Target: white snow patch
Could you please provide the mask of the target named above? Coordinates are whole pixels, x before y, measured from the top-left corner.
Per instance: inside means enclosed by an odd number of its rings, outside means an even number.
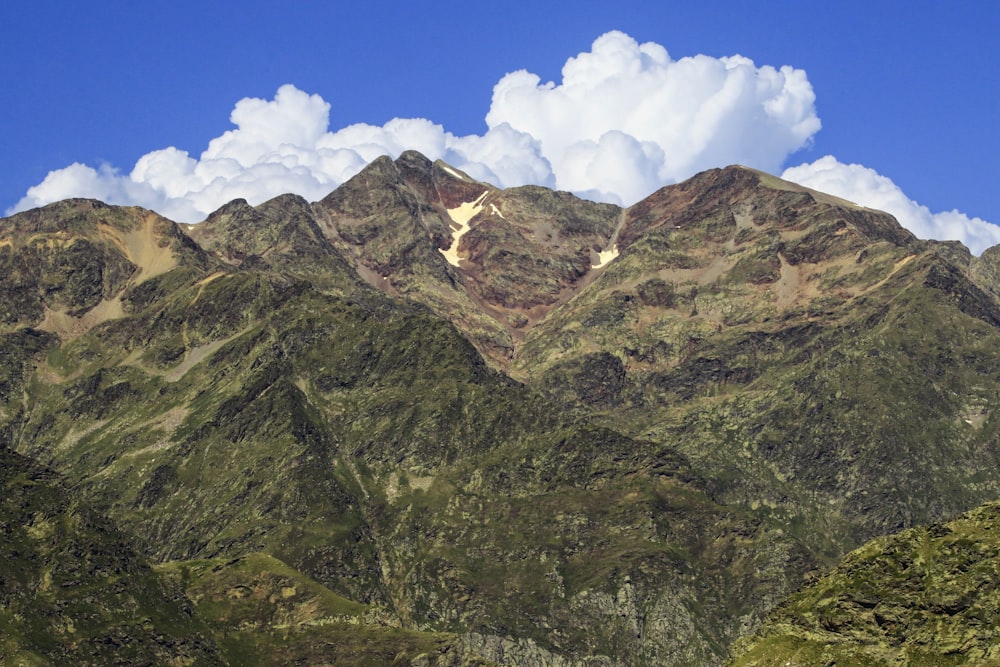
[[[498,208],[495,204],[491,204],[491,208],[492,212],[502,219],[506,220]]]
[[[598,269],[604,267],[611,261],[619,256],[619,249],[617,244],[614,244],[610,250],[602,251],[598,253],[598,263],[592,265],[592,269]]]
[[[465,181],[469,180],[467,177],[446,165],[441,163],[441,168],[448,173],[461,180]]]
[[[439,250],[450,264],[458,268],[460,261],[458,254],[459,239],[470,230],[470,221],[484,209],[483,201],[490,190],[486,190],[474,201],[464,203],[455,208],[446,210],[457,228],[452,228],[453,242],[447,250]]]

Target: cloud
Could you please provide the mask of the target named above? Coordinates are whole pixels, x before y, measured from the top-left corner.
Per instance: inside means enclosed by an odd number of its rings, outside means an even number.
[[[813,189],[829,193],[867,207],[889,212],[904,226],[920,238],[943,240],[960,240],[976,255],[980,254],[987,248],[1000,243],[1000,227],[976,217],[971,218],[956,210],[934,213],[911,199],[890,179],[863,165],[841,163],[835,157],[828,155],[813,162],[786,169],[781,177]]]
[[[623,32],[609,32],[594,41],[591,50],[566,60],[560,82],[545,82],[525,69],[505,75],[495,84],[484,135],[455,136],[429,119],[396,118],[379,127],[363,123],[329,131],[330,104],[321,97],[284,84],[271,100],[247,98],[238,101],[229,117],[235,128],[212,140],[198,158],[172,146],[143,155],[127,175],[106,164],[95,168],[77,163],[50,173],[7,213],[70,197],[91,197],[118,204],[139,204],[182,222],[197,222],[230,200],[241,197],[255,204],[289,191],[317,201],[379,157],[413,149],[456,166],[475,178],[503,187],[532,184],[568,190],[596,200],[630,205],[663,185],[676,182],[707,168],[739,163],[776,174],[790,155],[809,144],[822,124],[816,114],[814,92],[804,70],[759,65],[740,55],[718,58],[701,55],[673,60],[663,46],[651,42],[640,44]],[[895,215],[900,223],[922,238],[959,239],[977,253],[1000,242],[1000,227],[955,211],[934,213],[907,197],[891,180],[864,166],[843,164],[830,156],[785,170],[783,177]]]
[[[143,205],[181,222],[197,222],[224,203],[241,196],[254,204],[288,191],[313,200],[321,198],[377,157],[415,149],[434,159],[442,159],[479,179],[506,187],[532,183],[574,191],[596,199],[631,204],[664,184],[685,178],[704,168],[737,162],[773,171],[819,129],[812,88],[803,70],[755,66],[748,58],[697,56],[674,61],[658,43],[640,44],[622,32],[610,32],[597,39],[590,50],[566,61],[560,82],[542,84],[538,76],[523,70],[506,75],[495,86],[484,135],[456,136],[426,118],[394,119],[382,126],[359,124],[329,131],[330,103],[291,85],[281,86],[272,100],[246,98],[239,101],[229,117],[235,128],[210,141],[198,158],[172,146],[143,155],[127,175],[107,165],[96,169],[79,163],[51,172],[7,213],[70,197],[96,197],[112,203]]]
[[[357,124],[329,133],[329,103],[287,84],[280,88],[272,101],[249,97],[237,102],[230,119],[237,127],[210,141],[205,151],[196,159],[173,146],[141,156],[127,176],[107,165],[97,169],[78,163],[50,172],[40,184],[34,185],[9,213],[72,197],[90,197],[117,204],[135,204],[150,208],[180,222],[197,222],[230,200],[242,197],[255,204],[289,191],[313,200],[320,199],[381,155],[397,156],[407,149],[418,150],[433,159],[443,159],[468,172],[471,176],[503,186],[533,183],[554,186],[551,166],[539,153],[537,140],[502,123],[481,136],[457,137],[427,119],[394,119],[382,126]]]
[[[596,200],[630,205],[663,185],[676,182],[707,168],[738,163],[777,173],[789,155],[808,145],[822,124],[816,114],[814,91],[804,71],[790,67],[759,66],[739,55],[717,58],[701,55],[673,60],[662,45],[638,42],[617,30],[598,37],[589,51],[567,59],[559,82],[545,82],[525,69],[505,75],[495,84],[484,135],[455,136],[429,119],[396,118],[381,126],[361,123],[329,131],[330,103],[290,85],[280,87],[272,100],[246,98],[238,101],[229,117],[235,128],[212,140],[198,158],[171,146],[140,157],[128,175],[106,164],[95,168],[78,163],[51,172],[7,213],[70,197],[93,197],[115,204],[139,204],[182,222],[197,222],[230,200],[241,197],[255,204],[288,191],[319,200],[380,155],[396,156],[410,148],[463,169],[473,177],[503,187],[532,184],[568,190]],[[957,211],[934,213],[910,199],[889,179],[859,164],[846,165],[829,156],[786,170],[782,177],[894,214],[901,223],[922,238],[959,239],[977,253],[1000,242],[1000,228]]]
[[[541,83],[539,77],[524,70],[504,76],[494,88],[491,108],[485,119],[491,128],[503,122],[538,139],[544,156],[553,166],[557,187],[577,192],[586,191],[606,192],[629,204],[649,194],[656,186],[680,180],[707,168],[738,163],[772,172],[779,169],[788,155],[807,145],[821,125],[814,108],[815,95],[804,71],[786,67],[758,66],[743,56],[716,58],[701,55],[673,61],[663,47],[654,43],[639,44],[623,32],[610,32],[595,40],[591,51],[569,59],[563,68],[561,84]],[[615,169],[600,164],[609,158],[618,165],[627,162],[632,179],[614,179]],[[609,179],[616,182],[609,191]]]

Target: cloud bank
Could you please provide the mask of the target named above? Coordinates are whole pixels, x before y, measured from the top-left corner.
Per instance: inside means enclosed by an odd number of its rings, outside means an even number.
[[[787,155],[806,145],[820,126],[811,85],[802,69],[758,67],[748,58],[695,56],[674,61],[662,46],[652,43],[640,44],[622,32],[609,32],[594,41],[591,51],[570,58],[563,67],[561,83],[542,83],[538,76],[523,70],[507,74],[494,87],[484,135],[457,136],[425,118],[394,119],[382,126],[358,124],[329,131],[330,104],[291,85],[282,86],[271,101],[248,97],[238,102],[229,117],[235,128],[212,140],[198,158],[171,146],[142,156],[128,175],[108,166],[74,165],[52,172],[14,207],[17,211],[74,195],[148,206],[180,221],[195,222],[236,196],[257,203],[287,191],[313,199],[321,198],[381,154],[396,155],[413,148],[433,159],[442,159],[475,177],[505,187],[532,183],[569,190],[602,200],[630,204],[663,185],[712,166],[737,162],[772,171],[780,167]]]
[[[241,197],[255,204],[289,191],[313,200],[319,200],[381,154],[396,157],[406,149],[416,149],[432,159],[442,159],[475,177],[502,187],[535,184],[571,191],[588,198],[628,205],[666,185],[708,168],[739,163],[776,174],[790,155],[809,144],[821,125],[815,109],[815,94],[804,70],[758,65],[743,56],[715,58],[701,55],[673,60],[665,48],[652,42],[640,44],[622,32],[609,32],[595,40],[590,50],[566,60],[560,82],[545,82],[525,69],[505,75],[495,85],[483,135],[456,136],[427,118],[396,118],[381,126],[358,124],[331,131],[329,125],[330,104],[321,97],[285,84],[272,99],[246,98],[238,101],[229,117],[235,128],[213,139],[197,158],[172,146],[143,155],[126,175],[108,164],[95,167],[77,163],[50,173],[7,213],[70,197],[93,197],[112,203],[142,205],[180,222],[197,222],[230,200]],[[824,159],[785,171],[821,190],[823,178],[844,186],[838,195],[873,206],[860,198],[878,190],[879,175],[852,164],[831,168]],[[914,216],[896,215],[918,235],[940,237],[944,230],[965,242],[992,226],[956,212],[931,215],[892,186]]]

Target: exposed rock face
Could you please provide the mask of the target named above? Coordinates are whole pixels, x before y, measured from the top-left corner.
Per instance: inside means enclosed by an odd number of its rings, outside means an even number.
[[[156,566],[159,585],[185,590],[206,638],[204,658],[238,664],[356,664],[362,659],[395,664],[719,665],[736,639],[754,631],[782,600],[869,538],[952,516],[1000,496],[996,399],[1000,392],[1000,276],[992,250],[975,259],[958,245],[918,241],[888,216],[740,167],[711,170],[623,210],[535,187],[499,190],[410,151],[394,161],[383,157],[318,203],[287,195],[256,206],[233,201],[195,227],[180,227],[147,211],[75,199],[0,220],[0,290],[11,307],[0,317],[0,444],[55,469],[80,501],[119,527]],[[179,639],[165,655],[184,661],[195,651]],[[67,636],[47,630],[46,640],[61,646]]]
[[[293,195],[282,195],[253,208],[243,200],[235,200],[217,211],[200,224],[187,226],[187,232],[201,247],[227,264],[238,266],[268,268],[274,271],[308,280],[328,291],[341,292],[348,291],[360,281],[358,275],[327,241],[310,204],[300,197]]]
[[[184,264],[204,267],[206,261],[201,252],[175,224],[151,212],[140,209],[113,207],[89,200],[68,200],[6,219],[0,238],[0,290],[7,304],[0,315],[0,324],[6,327],[33,325],[50,330],[57,329],[66,334],[78,334],[103,321],[121,316],[121,304],[116,300],[127,286],[136,285]]]

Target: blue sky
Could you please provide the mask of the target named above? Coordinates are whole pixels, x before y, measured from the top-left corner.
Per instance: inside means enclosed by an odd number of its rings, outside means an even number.
[[[244,97],[273,101],[281,85],[292,84],[301,98],[326,103],[329,134],[356,123],[379,129],[394,119],[427,119],[451,137],[488,137],[487,113],[538,143],[532,155],[552,163],[552,173],[503,173],[495,162],[511,138],[477,142],[475,150],[456,142],[440,157],[469,156],[468,172],[508,184],[537,177],[559,187],[595,193],[602,179],[635,172],[641,185],[680,178],[686,168],[700,168],[735,155],[758,160],[780,175],[787,166],[812,165],[797,178],[806,184],[888,202],[902,199],[927,208],[914,214],[918,234],[935,224],[975,247],[1000,242],[970,220],[1000,222],[998,102],[1000,86],[1000,3],[862,2],[711,2],[609,3],[307,2],[31,2],[7,0],[0,9],[0,79],[3,83],[0,211],[45,200],[22,198],[52,172],[80,162],[98,173],[89,182],[74,172],[49,181],[48,193],[102,196],[156,206],[123,180],[143,156],[173,146],[195,160],[218,138],[234,128],[229,116]],[[583,154],[595,162],[592,183],[555,159],[544,127],[530,127],[536,117],[551,113],[554,126],[574,112],[539,98],[523,107],[490,110],[494,87],[510,72],[525,69],[560,89],[566,60],[593,49],[596,38],[616,30],[615,48],[651,43],[664,48],[673,62],[702,53],[714,59],[742,54],[757,68],[790,66],[803,74],[816,100],[798,119],[818,118],[823,128],[786,136],[753,124],[754,102],[729,110],[720,127],[741,127],[759,143],[774,144],[771,154],[728,151],[725,137],[689,160],[671,164],[677,147],[668,140],[618,128],[609,115],[614,140]],[[615,145],[638,155],[643,164],[611,169],[625,158],[613,152]],[[670,125],[676,98],[653,109]],[[595,194],[629,203],[630,193],[611,191]],[[966,216],[960,220],[933,217],[954,209]],[[238,190],[231,184],[214,195],[223,198]],[[606,99],[580,101],[592,110]],[[688,133],[699,131],[697,123],[677,127]],[[402,142],[413,127],[393,136]],[[180,207],[163,211],[185,217]]]

